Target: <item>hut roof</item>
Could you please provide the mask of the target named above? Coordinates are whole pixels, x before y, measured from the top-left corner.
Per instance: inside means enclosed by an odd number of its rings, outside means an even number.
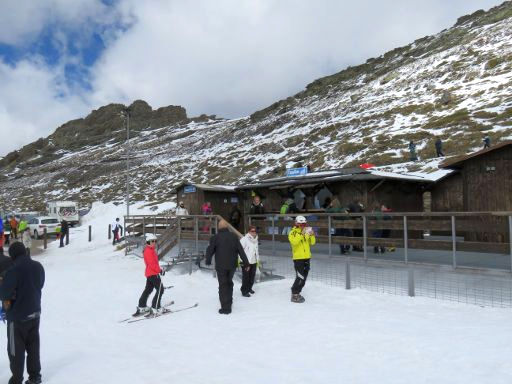
[[[464,162],[468,160],[488,153],[498,149],[503,148],[507,146],[512,145],[512,141],[505,141],[485,149],[484,149],[468,154],[461,156],[459,156],[449,159],[440,165],[441,168],[460,168]]]
[[[235,192],[236,186],[222,185],[214,185],[197,183],[183,182],[174,188],[173,191],[175,193],[181,188],[185,186],[193,186],[199,189],[206,191],[221,192]]]
[[[276,189],[284,188],[292,186],[296,188],[301,187],[311,187],[321,183],[339,181],[345,180],[350,181],[382,180],[388,179],[395,180],[401,180],[415,182],[423,182],[432,183],[452,172],[451,170],[440,170],[432,173],[412,172],[400,172],[382,171],[378,169],[346,168],[345,169],[331,170],[312,172],[305,175],[289,177],[283,177],[267,179],[238,186],[239,190],[266,187]]]

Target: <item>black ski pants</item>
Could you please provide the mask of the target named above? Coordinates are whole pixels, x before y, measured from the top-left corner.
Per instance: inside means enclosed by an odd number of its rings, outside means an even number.
[[[249,264],[250,270],[246,271],[243,264],[242,267],[242,284],[241,289],[240,289],[243,294],[245,293],[249,293],[251,291],[254,284],[255,277],[256,273],[257,265],[256,263],[254,264]]]
[[[67,231],[65,232],[61,232],[60,235],[60,247],[64,247],[64,240],[66,240],[66,245],[69,244],[69,239],[68,241],[66,237],[69,236]]]
[[[8,384],[22,384],[24,371],[25,359],[25,353],[27,356],[27,371],[30,379],[36,380],[41,378],[40,349],[40,344],[39,329],[40,319],[36,318],[28,321],[9,321],[7,328],[7,348],[12,376]]]
[[[298,260],[294,260],[294,266],[296,274],[296,278],[293,285],[291,289],[293,294],[300,294],[301,290],[305,285],[306,281],[310,268],[310,259],[302,259]]]
[[[161,300],[164,290],[164,288],[159,275],[155,275],[147,277],[146,284],[145,288],[139,300],[138,307],[146,307],[148,298],[154,289],[156,292],[152,300],[152,308],[160,308],[161,304]]]
[[[220,304],[222,309],[231,309],[232,305],[233,297],[233,277],[236,269],[216,269],[219,288],[218,288]]]

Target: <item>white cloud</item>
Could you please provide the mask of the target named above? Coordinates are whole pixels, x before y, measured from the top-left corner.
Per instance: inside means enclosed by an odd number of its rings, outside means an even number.
[[[0,63],[0,130],[2,137],[14,130],[19,133],[10,141],[0,142],[0,155],[47,134],[68,120],[85,115],[89,110],[111,102],[128,103],[136,99],[145,99],[154,107],[175,104],[185,106],[190,116],[205,113],[228,117],[246,115],[303,89],[306,84],[319,77],[337,72],[347,66],[357,64],[428,34],[432,34],[453,25],[458,16],[499,4],[501,0],[398,0],[391,2],[372,0],[349,1],[345,0],[198,0],[194,1],[162,0],[120,0],[111,11],[98,0],[74,0],[72,8],[67,0],[5,0],[0,3],[0,42],[16,45],[28,44],[50,23],[63,26],[56,38],[66,41],[60,34],[69,27],[80,28],[86,38],[94,21],[102,27],[111,23],[132,24],[126,31],[111,29],[103,32],[107,48],[91,70],[92,90],[86,94],[63,85],[63,66],[71,59],[63,47],[64,56],[57,67],[49,68],[36,58],[29,58],[12,67]]]
[[[47,26],[56,26],[60,27],[86,25],[92,20],[99,24],[107,20],[111,17],[111,12],[106,12],[107,8],[100,0],[60,0],[2,0],[0,6],[0,43],[9,44],[18,46],[32,42],[35,37]]]

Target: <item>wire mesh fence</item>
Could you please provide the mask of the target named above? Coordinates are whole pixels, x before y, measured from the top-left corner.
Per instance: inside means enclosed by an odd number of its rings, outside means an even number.
[[[362,289],[377,292],[398,295],[406,295],[432,298],[484,306],[512,308],[512,276],[507,272],[500,273],[480,271],[449,270],[443,267],[427,266],[414,264],[404,265],[382,261],[366,261],[349,257],[317,258],[313,257],[308,279],[319,281],[328,285]],[[264,267],[272,270],[274,274],[291,278],[295,277],[291,256],[270,256],[265,254],[261,256]]]

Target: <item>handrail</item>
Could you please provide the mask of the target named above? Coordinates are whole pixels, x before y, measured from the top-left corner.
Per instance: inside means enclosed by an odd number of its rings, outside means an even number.
[[[439,217],[454,216],[459,217],[464,216],[468,217],[483,216],[512,216],[512,211],[485,211],[483,212],[370,212],[348,213],[328,213],[324,212],[320,213],[312,212],[303,212],[282,214],[271,212],[263,214],[249,214],[248,216],[252,218],[265,218],[269,216],[277,217],[304,216],[316,216],[325,217],[329,216],[336,217],[340,217],[344,216],[349,217],[360,217],[364,216],[368,217],[383,216],[388,216],[401,217],[405,216],[410,217]]]

